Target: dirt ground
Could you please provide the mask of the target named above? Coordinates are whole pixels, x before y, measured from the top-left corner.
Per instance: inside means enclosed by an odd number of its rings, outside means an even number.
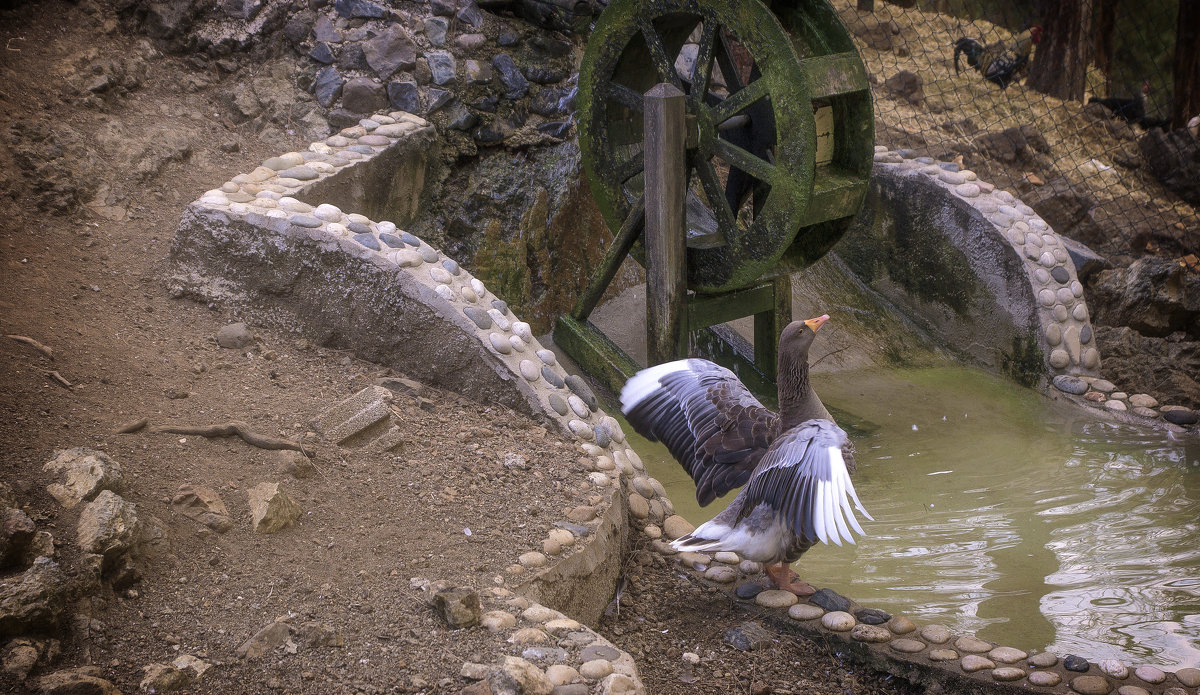
[[[264,435],[301,439],[317,412],[387,374],[380,367],[310,343],[297,335],[254,326],[255,343],[237,351],[217,346],[216,331],[240,318],[234,313],[170,297],[162,280],[174,228],[186,202],[267,157],[308,145],[285,127],[253,132],[216,117],[215,99],[234,77],[212,68],[202,71],[122,34],[106,6],[51,1],[0,9],[0,194],[0,334],[28,336],[53,349],[53,359],[18,341],[0,337],[0,479],[15,487],[30,517],[56,537],[57,560],[70,572],[78,566],[72,537],[79,510],[65,511],[46,493],[42,466],[57,449],[84,446],[105,451],[124,467],[127,497],[154,534],[140,583],[93,597],[60,635],[63,654],[31,675],[90,663],[124,692],[136,692],[145,666],[189,653],[213,664],[193,692],[457,692],[469,682],[458,675],[464,661],[489,662],[502,650],[479,628],[450,632],[437,618],[412,578],[440,579],[478,588],[496,585],[515,546],[534,548],[564,507],[579,505],[573,444],[516,414],[431,389],[395,401],[407,439],[393,457],[317,448],[311,477],[297,478],[286,470],[285,457],[232,439],[152,433],[113,434],[119,425],[145,417],[152,424],[206,425],[242,419]],[[721,642],[724,631],[746,619],[731,600],[693,587],[658,562],[630,563],[630,585],[619,614],[598,628],[637,658],[644,682],[656,693],[906,693],[885,675],[855,672],[815,645],[790,639],[761,652],[739,652]],[[250,532],[246,489],[263,481],[278,482],[304,509],[296,526],[270,536]],[[170,508],[170,498],[184,482],[218,489],[236,524],[217,535]],[[299,641],[255,660],[238,660],[234,650],[262,626],[286,615]],[[121,83],[97,94],[79,87],[90,75],[119,75]],[[497,452],[519,452],[529,459],[529,471],[506,467]],[[54,209],[74,196],[85,206],[64,216]],[[0,690],[21,692],[24,685],[0,672]],[[681,658],[684,651],[701,657],[695,667]]]

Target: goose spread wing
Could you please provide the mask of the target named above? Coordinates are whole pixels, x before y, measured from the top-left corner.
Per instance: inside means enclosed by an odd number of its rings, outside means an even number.
[[[845,432],[828,420],[809,420],[784,433],[774,442],[744,490],[745,500],[742,510],[753,510],[765,502],[788,525],[794,535],[812,542],[818,541],[841,545],[843,540],[854,543],[851,529],[862,535],[862,530],[855,517],[851,502],[866,518],[871,519],[856,494],[843,456],[842,447],[848,441]]]
[[[637,432],[648,439],[662,441],[697,484],[697,500],[701,506],[745,483],[779,431],[779,417],[759,402],[730,370],[703,359],[688,359],[658,365],[642,371],[628,380],[621,393],[622,411]]]

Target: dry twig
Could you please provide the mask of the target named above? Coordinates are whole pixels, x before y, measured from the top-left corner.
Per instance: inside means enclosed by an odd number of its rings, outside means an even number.
[[[237,421],[208,426],[155,426],[149,430],[154,433],[166,433],[202,436],[207,438],[237,435],[247,443],[255,447],[272,450],[295,450],[307,455],[301,443],[290,440],[265,435],[252,431],[246,423]]]
[[[129,422],[120,426],[114,430],[114,433],[119,434],[125,434],[137,432],[143,428],[148,424],[148,418],[143,417],[137,420]]]
[[[8,334],[7,337],[15,341],[29,345],[41,352],[47,357],[53,360],[54,358],[53,349],[28,336]]]
[[[57,371],[52,371],[47,373],[48,378],[49,377],[65,388],[70,390],[74,387],[70,382]]]

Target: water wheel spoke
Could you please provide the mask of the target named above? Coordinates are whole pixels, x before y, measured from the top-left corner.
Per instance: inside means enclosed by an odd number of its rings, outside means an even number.
[[[711,161],[701,159],[695,162],[695,171],[717,219],[721,231],[736,229],[736,219],[733,211],[728,202],[715,168]]]
[[[623,184],[627,181],[643,171],[644,167],[644,152],[639,151],[624,162],[616,166],[615,170],[617,181]]]
[[[720,47],[716,52],[716,59],[728,90],[731,93],[742,88],[742,81],[724,32],[721,32],[718,36]]]
[[[713,120],[718,126],[765,97],[769,95],[769,86],[766,80],[760,78],[735,92],[712,108]]]
[[[698,100],[700,96],[708,94],[713,64],[716,40],[716,26],[714,22],[709,21],[704,23],[691,76],[691,94],[693,100]]]
[[[729,164],[762,182],[769,184],[773,182],[778,171],[776,167],[765,160],[740,147],[722,139],[717,139],[714,143],[714,148],[717,154]]]
[[[644,111],[643,96],[631,88],[621,84],[613,82],[608,84],[606,90],[607,97],[615,101],[620,105],[632,110],[639,112]]]
[[[674,62],[668,55],[661,37],[650,21],[644,17],[638,19],[638,26],[642,34],[650,54],[651,61],[658,74],[660,81],[669,83],[682,90],[682,85],[674,68]]]

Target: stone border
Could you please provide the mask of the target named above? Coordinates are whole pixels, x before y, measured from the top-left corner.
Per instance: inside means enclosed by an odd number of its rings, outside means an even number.
[[[412,114],[393,112],[366,119],[302,153],[287,153],[206,193],[188,207],[172,250],[175,289],[211,298],[242,300],[249,298],[244,278],[222,276],[222,259],[197,260],[188,237],[193,234],[218,236],[232,254],[239,244],[348,257],[357,270],[403,286],[406,298],[416,298],[441,325],[474,342],[475,355],[506,375],[528,406],[577,441],[589,468],[584,484],[610,502],[602,515],[596,506],[574,508],[548,532],[540,550],[514,551],[514,563],[505,571],[513,582],[530,573],[516,591],[554,597],[557,585],[572,582],[600,562],[588,549],[612,547],[581,539],[600,526],[627,535],[622,521],[629,517],[654,550],[681,563],[696,580],[724,587],[761,572],[761,566],[732,554],[676,553],[667,542],[693,529],[674,509],[660,482],[649,476],[616,420],[600,411],[598,400],[579,376],[567,374],[554,357],[483,283],[432,247],[388,221],[375,221],[326,203],[312,205],[297,200],[320,182],[432,133],[428,123]],[[850,656],[905,676],[952,682],[966,691],[1107,694],[1115,687],[1120,695],[1196,693],[1200,670],[1182,668],[1173,675],[1147,665],[1133,670],[1113,659],[1092,664],[1081,658],[1034,655],[929,625],[920,628],[904,617],[893,617],[875,609],[855,609],[854,603],[825,589],[801,604],[789,592],[744,590],[758,586],[744,582],[735,593],[751,599],[765,620],[821,641],[841,645]],[[1082,291],[1060,239],[1025,205],[955,166],[877,149],[876,159],[931,176],[990,219],[1023,257],[1042,306],[1039,315],[1057,385],[1068,370],[1099,368],[1099,356],[1092,342]],[[553,635],[582,648],[574,656],[564,651],[522,652],[577,664],[556,663],[538,676],[600,684],[601,693],[645,692],[632,657],[575,620],[503,587],[483,591],[491,609],[484,614],[483,626],[514,645],[538,644]],[[189,229],[189,218],[204,218],[199,232]],[[478,665],[464,664],[463,675],[479,674]],[[572,558],[587,558],[569,568]],[[1099,392],[1105,386],[1090,378]]]
[[[922,175],[976,211],[993,226],[997,237],[1003,239],[1025,268],[1037,304],[1041,343],[1053,387],[1075,403],[1101,409],[1101,415],[1130,413],[1142,422],[1158,420],[1181,426],[1195,425],[1200,418],[1186,407],[1175,405],[1160,405],[1158,400],[1149,394],[1127,394],[1100,376],[1101,357],[1095,343],[1083,288],[1064,241],[1035,211],[1010,193],[978,179],[976,174],[952,162],[940,162],[908,150],[892,151],[883,146],[876,146],[874,160],[877,165],[912,176]]]

